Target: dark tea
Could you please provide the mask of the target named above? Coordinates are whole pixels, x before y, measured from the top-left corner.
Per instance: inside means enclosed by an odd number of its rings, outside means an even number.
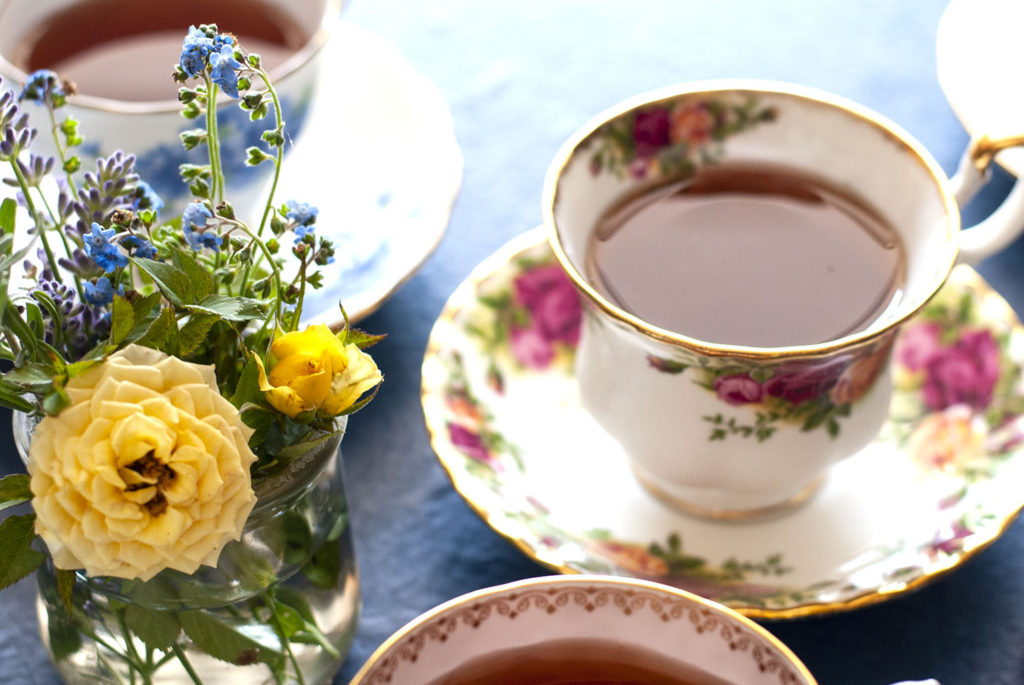
[[[542,644],[500,651],[471,659],[428,685],[733,685],[728,681],[716,677],[693,665],[672,658],[664,654],[635,645],[606,640],[573,638],[548,641]]]
[[[247,51],[260,54],[265,68],[271,69],[302,47],[309,38],[292,16],[279,8],[258,0],[175,0],[171,2],[145,2],[138,0],[88,0],[64,7],[27,32],[12,61],[27,72],[47,67],[76,83],[80,93],[120,100],[139,102],[176,99],[177,87],[170,77],[190,23],[216,23],[221,31],[237,35]]]
[[[875,211],[815,178],[784,167],[730,164],[708,167],[692,179],[632,196],[601,218],[594,231],[588,254],[588,277],[606,297],[631,313],[660,328],[708,342],[743,346],[774,347],[827,342],[864,329],[899,302],[905,277],[905,250],[897,233]]]

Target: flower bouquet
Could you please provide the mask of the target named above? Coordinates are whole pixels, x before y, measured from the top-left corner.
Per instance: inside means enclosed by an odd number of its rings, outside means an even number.
[[[349,414],[368,403],[382,378],[365,349],[380,339],[351,328],[340,306],[339,326],[301,326],[304,293],[321,285],[321,268],[333,262],[333,246],[315,232],[317,208],[302,202],[274,203],[286,139],[279,101],[260,59],[211,24],[189,29],[175,74],[184,116],[201,125],[180,135],[186,149],[206,148],[208,163],[183,165],[179,172],[195,198],[178,217],[161,217],[162,202],[133,170],[134,157],[117,151],[84,171],[75,149],[84,142],[75,120],[60,113],[75,88],[47,70],[32,74],[21,91],[0,93],[0,163],[8,165],[17,198],[0,202],[0,357],[7,361],[0,383],[0,404],[15,410],[15,435],[30,472],[0,479],[0,509],[30,502],[32,513],[8,516],[0,526],[0,589],[38,570],[41,632],[58,670],[67,682],[301,683],[327,680],[340,665],[354,632],[358,592],[337,450]],[[270,122],[259,145],[246,150],[248,165],[273,164],[273,180],[256,224],[242,221],[226,197],[215,104],[220,93],[235,100],[254,122]],[[45,157],[30,150],[36,137],[23,101],[36,102],[56,143],[56,157]]]

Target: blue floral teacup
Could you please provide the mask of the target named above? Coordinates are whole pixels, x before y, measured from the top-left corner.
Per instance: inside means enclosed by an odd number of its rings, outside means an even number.
[[[640,96],[603,113],[576,133],[556,156],[545,183],[544,212],[549,239],[560,264],[583,296],[585,312],[575,369],[583,404],[628,454],[635,476],[654,495],[678,509],[719,518],[747,518],[782,510],[811,496],[831,464],[862,449],[875,438],[888,414],[891,386],[888,360],[898,328],[939,290],[960,255],[975,259],[998,249],[1024,222],[1020,206],[991,220],[1002,225],[962,235],[955,187],[927,151],[893,123],[853,102],[801,87],[753,80],[688,84]],[[883,243],[897,255],[885,278],[868,278],[875,313],[863,321],[854,317],[854,280],[866,273],[856,261],[855,273],[840,277],[855,246],[844,237],[826,254],[816,244],[833,238],[825,229],[824,207],[858,226],[858,242]],[[803,329],[849,309],[853,325],[814,336]],[[793,287],[765,300],[779,311],[750,303],[784,282]],[[704,333],[725,321],[737,334]],[[784,221],[770,218],[778,202],[785,205]],[[763,328],[766,336],[745,337],[747,329]],[[976,187],[977,173],[964,184]]]
[[[234,1],[210,5],[202,2],[140,3],[130,0],[57,0],[43,3],[32,0],[0,0],[0,76],[23,84],[32,70],[50,67],[77,84],[78,92],[69,98],[69,108],[85,140],[76,151],[86,169],[119,149],[137,155],[136,172],[159,195],[168,210],[180,210],[190,197],[188,188],[178,172],[182,164],[205,164],[207,151],[201,146],[186,153],[179,135],[196,126],[183,116],[177,85],[171,77],[190,24],[222,22],[221,30],[237,32],[244,49],[262,54],[281,100],[286,135],[293,140],[299,137],[316,89],[323,50],[337,22],[341,0],[266,0],[256,3]],[[228,180],[227,195],[244,216],[263,192],[273,172],[273,164],[246,165],[248,147],[259,146],[267,122],[253,122],[237,101],[222,95],[217,111],[221,127],[220,146]],[[215,9],[226,11],[222,6],[241,12],[238,29],[232,29],[231,19],[218,19]],[[49,154],[58,154],[44,131],[36,147]],[[65,51],[51,49],[61,31],[68,32]],[[255,38],[246,35],[245,30],[253,28]]]

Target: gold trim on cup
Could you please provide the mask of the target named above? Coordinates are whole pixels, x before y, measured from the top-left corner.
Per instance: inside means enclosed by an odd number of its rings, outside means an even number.
[[[325,0],[324,10],[316,28],[306,43],[270,72],[270,76],[276,84],[313,60],[327,44],[333,32],[341,11],[343,0]],[[181,105],[177,99],[170,99],[151,101],[129,101],[77,93],[69,99],[69,104],[83,109],[103,112],[129,114],[160,114],[179,111]],[[24,84],[29,76],[26,72],[0,55],[0,72],[9,76]]]
[[[545,177],[542,201],[543,219],[549,243],[558,261],[571,280],[590,302],[619,322],[659,342],[682,346],[702,355],[712,357],[726,356],[751,359],[772,360],[795,358],[821,357],[875,340],[916,314],[943,286],[957,260],[957,238],[960,228],[959,209],[944,172],[928,151],[906,131],[890,120],[852,101],[823,91],[782,82],[751,79],[723,79],[684,83],[645,93],[626,100],[602,112],[578,129],[559,150]],[[616,305],[596,290],[570,260],[562,245],[555,217],[555,208],[558,201],[558,182],[569,162],[581,146],[607,122],[641,107],[667,103],[684,96],[714,96],[728,93],[779,96],[840,110],[871,125],[902,146],[931,177],[945,209],[946,219],[946,242],[953,246],[948,252],[948,264],[940,264],[939,275],[928,289],[928,295],[898,317],[877,328],[864,330],[827,342],[808,345],[773,347],[759,347],[710,343],[652,325]]]
[[[581,591],[590,587],[627,592],[648,592],[657,595],[666,595],[673,599],[695,604],[703,610],[721,616],[723,620],[733,621],[741,627],[754,633],[775,649],[784,664],[790,668],[809,685],[816,685],[817,681],[795,653],[777,637],[759,624],[728,607],[686,591],[656,582],[622,577],[581,574],[568,576],[547,576],[525,579],[470,592],[443,603],[419,615],[392,634],[374,651],[349,683],[349,685],[373,685],[367,679],[378,665],[405,640],[422,627],[439,616],[476,603],[481,603],[505,595],[513,596],[518,592],[524,593],[550,587],[555,591],[560,588],[578,587]],[[752,647],[751,652],[764,655],[757,647]],[[392,659],[402,659],[402,653],[394,653]],[[407,660],[414,661],[418,657],[418,652]],[[391,677],[384,677],[380,682],[390,682]]]

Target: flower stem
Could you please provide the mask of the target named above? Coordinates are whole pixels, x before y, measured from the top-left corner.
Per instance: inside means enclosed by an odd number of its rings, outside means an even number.
[[[284,146],[283,141],[276,144],[276,157],[274,161],[275,168],[273,177],[259,226],[256,235],[262,236],[274,202],[274,197],[278,183],[283,162],[283,152]],[[276,132],[283,137],[284,121],[278,96],[266,71],[258,68],[257,72],[265,85],[271,97],[275,110]]]
[[[32,201],[28,183],[16,159],[12,159],[10,163],[16,178],[21,188],[26,205],[32,217],[34,225],[36,226],[36,233],[43,245],[46,256],[52,270],[55,281],[59,283],[63,283],[60,277],[57,263],[52,250],[46,237],[46,228],[45,223]]]
[[[195,685],[203,685],[202,680],[191,664],[179,643],[176,642],[170,647]]]

